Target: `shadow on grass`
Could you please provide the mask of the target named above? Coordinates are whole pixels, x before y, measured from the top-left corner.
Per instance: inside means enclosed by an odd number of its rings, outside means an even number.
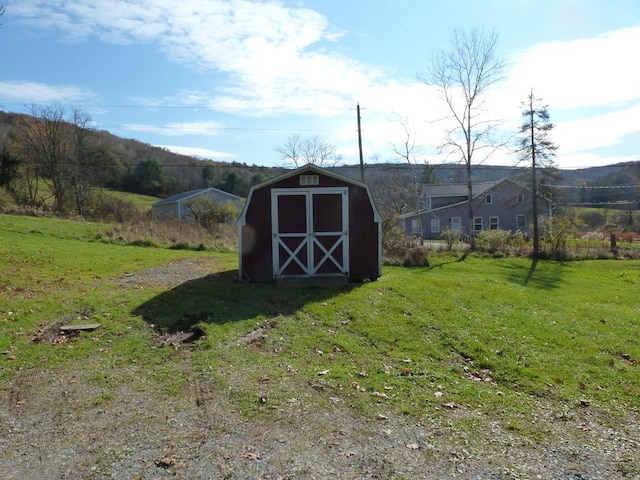
[[[427,270],[432,270],[436,268],[441,268],[445,266],[446,265],[463,262],[468,258],[469,252],[465,250],[458,258],[449,260],[448,261],[444,261],[440,263],[434,264],[428,267]]]
[[[559,288],[562,281],[563,273],[563,265],[561,262],[548,260],[540,260],[537,258],[533,258],[529,267],[516,265],[512,264],[505,268],[507,271],[507,278],[512,282],[538,289],[551,290]]]
[[[141,316],[158,330],[170,333],[189,329],[198,323],[221,324],[240,321],[261,316],[267,318],[283,315],[291,315],[310,302],[321,301],[356,288],[359,284],[320,286],[301,286],[287,287],[270,284],[242,283],[237,280],[238,274],[237,269],[213,274],[186,282],[156,296],[135,308],[131,313]]]

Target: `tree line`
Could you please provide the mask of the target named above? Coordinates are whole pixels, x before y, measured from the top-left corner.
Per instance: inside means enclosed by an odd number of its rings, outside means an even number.
[[[121,139],[103,131],[92,128],[90,115],[79,109],[68,110],[58,105],[30,105],[28,114],[15,114],[0,112],[0,187],[19,205],[50,209],[61,215],[91,216],[101,198],[101,192],[106,189],[157,196],[161,198],[185,191],[214,187],[242,197],[246,196],[251,186],[266,180],[272,175],[271,169],[237,163],[221,163],[210,160],[199,160],[136,141]]]

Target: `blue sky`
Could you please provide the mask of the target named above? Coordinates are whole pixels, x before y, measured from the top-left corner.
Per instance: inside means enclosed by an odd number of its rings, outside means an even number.
[[[404,140],[399,118],[404,119],[421,148],[419,159],[435,163],[449,162],[435,148],[443,141],[445,106],[420,78],[434,53],[450,47],[453,29],[494,28],[498,35],[498,53],[509,66],[504,80],[487,95],[487,116],[502,120],[505,131],[513,132],[519,122],[520,104],[532,89],[547,103],[555,128],[551,137],[559,147],[556,163],[562,168],[579,168],[640,159],[640,85],[637,60],[640,43],[640,3],[636,0],[330,0],[292,0],[270,1],[223,0],[0,0],[6,11],[1,21],[0,110],[27,113],[31,104],[53,104],[82,110],[91,116],[95,128],[179,152],[217,160],[272,166],[284,164],[275,150],[291,135],[316,136],[337,147],[345,163],[358,163],[356,104],[361,104],[364,161],[399,161],[392,149]],[[488,164],[513,165],[515,156],[505,151],[491,157]]]

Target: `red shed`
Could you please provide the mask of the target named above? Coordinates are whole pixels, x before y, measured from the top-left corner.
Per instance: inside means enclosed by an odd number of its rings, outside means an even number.
[[[343,279],[357,281],[377,279],[381,274],[382,246],[382,219],[374,203],[369,187],[365,184],[313,165],[309,164],[251,188],[242,213],[238,221],[240,245],[239,262],[239,278],[244,281],[266,282],[300,278],[312,278]]]

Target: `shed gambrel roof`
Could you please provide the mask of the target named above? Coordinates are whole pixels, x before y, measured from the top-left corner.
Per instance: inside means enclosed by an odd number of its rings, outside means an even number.
[[[243,199],[240,197],[230,193],[211,187],[207,188],[195,190],[179,193],[158,201],[152,204],[152,207],[167,205],[178,203],[185,201],[198,196],[205,193],[211,192],[215,192],[223,195],[230,198],[230,200],[242,201]]]
[[[246,211],[250,205],[253,192],[267,186],[298,175],[311,172],[318,175],[322,175],[352,184],[364,188],[367,193],[370,202],[374,212],[375,221],[382,224],[382,217],[377,208],[370,190],[369,186],[365,183],[356,180],[336,173],[310,163],[303,166],[284,173],[278,176],[253,186],[250,190],[242,212],[237,223],[243,226],[246,222]]]

